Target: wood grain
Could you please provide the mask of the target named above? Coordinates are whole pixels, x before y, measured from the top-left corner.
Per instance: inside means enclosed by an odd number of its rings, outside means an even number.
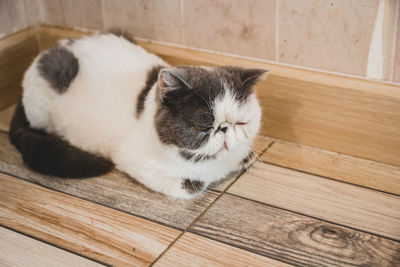
[[[155,221],[178,229],[184,229],[191,224],[194,219],[206,208],[212,203],[219,193],[208,190],[199,197],[191,200],[177,200],[170,198],[158,193],[152,192],[131,178],[115,170],[105,175],[88,179],[65,179],[42,175],[30,170],[23,164],[20,153],[9,143],[8,136],[4,133],[0,133],[0,172],[7,173],[33,182],[49,188],[57,190],[113,208]]]
[[[140,218],[139,218],[83,200],[41,187],[25,181],[2,174],[0,174],[0,224],[27,234],[85,256],[112,265],[148,266],[181,232]]]
[[[285,263],[261,256],[251,252],[234,247],[191,233],[185,233],[154,265],[155,266],[205,266],[272,266],[290,266]]]
[[[307,217],[252,201],[225,194],[190,228],[191,232],[261,255],[291,264],[303,266],[394,266],[400,266],[400,243],[376,236]]]
[[[243,197],[286,209],[351,227],[391,238],[400,240],[400,197],[340,182],[275,166],[268,164],[254,164],[248,171],[237,180],[233,186],[229,188],[228,192]]]
[[[3,131],[7,132],[9,131],[9,127],[11,122],[12,116],[14,112],[16,105],[14,105],[10,106],[1,112],[0,110],[0,130]]]
[[[39,51],[34,30],[30,28],[20,31],[0,39],[0,111],[6,108],[16,102],[21,93],[21,83],[23,74]]]
[[[324,150],[314,148],[289,142],[277,141],[261,157],[263,161],[315,174],[320,175],[355,184],[395,194],[400,194],[400,167],[357,158]]]
[[[18,266],[22,267],[29,266],[74,266],[78,267],[81,266],[94,267],[105,266],[95,262],[60,249],[12,231],[2,227],[0,227],[0,266]]]

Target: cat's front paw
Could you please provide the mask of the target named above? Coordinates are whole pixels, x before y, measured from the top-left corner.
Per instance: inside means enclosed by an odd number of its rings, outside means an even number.
[[[177,178],[178,179],[169,179],[167,183],[163,183],[163,185],[161,192],[168,196],[175,198],[182,199],[190,199],[200,195],[201,192],[204,191],[207,186],[204,182],[196,180],[185,179],[181,179]]]
[[[240,168],[246,170],[254,163],[255,159],[254,152],[250,152],[242,161],[240,165],[242,167]]]
[[[205,185],[204,182],[195,180],[185,179],[183,180],[182,181],[182,189],[186,190],[189,194],[193,194],[194,195],[199,193],[205,189]]]

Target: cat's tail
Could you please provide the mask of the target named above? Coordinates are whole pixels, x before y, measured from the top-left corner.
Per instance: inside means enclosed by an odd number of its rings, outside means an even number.
[[[97,176],[107,173],[114,167],[110,161],[74,147],[66,141],[55,135],[49,134],[43,131],[32,129],[26,117],[22,101],[20,100],[15,111],[10,128],[9,136],[12,144],[21,152],[24,161],[31,169],[45,174],[67,178],[81,178]]]

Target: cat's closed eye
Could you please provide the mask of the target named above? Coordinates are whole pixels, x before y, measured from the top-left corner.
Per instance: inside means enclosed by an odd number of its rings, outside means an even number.
[[[243,126],[249,124],[246,122],[236,122],[235,125]]]
[[[199,125],[194,124],[193,126],[196,130],[204,132],[206,132],[212,129],[212,127],[205,126]]]

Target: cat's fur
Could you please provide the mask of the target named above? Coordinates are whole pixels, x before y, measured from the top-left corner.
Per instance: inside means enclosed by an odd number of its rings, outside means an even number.
[[[71,41],[63,41],[59,46],[39,55],[27,71],[23,81],[23,96],[12,121],[10,133],[11,140],[21,152],[25,161],[32,169],[48,174],[64,177],[87,177],[101,174],[110,170],[113,165],[151,189],[176,198],[189,198],[196,195],[211,183],[227,176],[230,172],[239,170],[249,154],[250,148],[260,126],[261,110],[252,88],[266,71],[258,69],[245,69],[234,67],[194,67],[184,66],[171,68],[163,60],[126,40],[113,34],[102,34]]]

